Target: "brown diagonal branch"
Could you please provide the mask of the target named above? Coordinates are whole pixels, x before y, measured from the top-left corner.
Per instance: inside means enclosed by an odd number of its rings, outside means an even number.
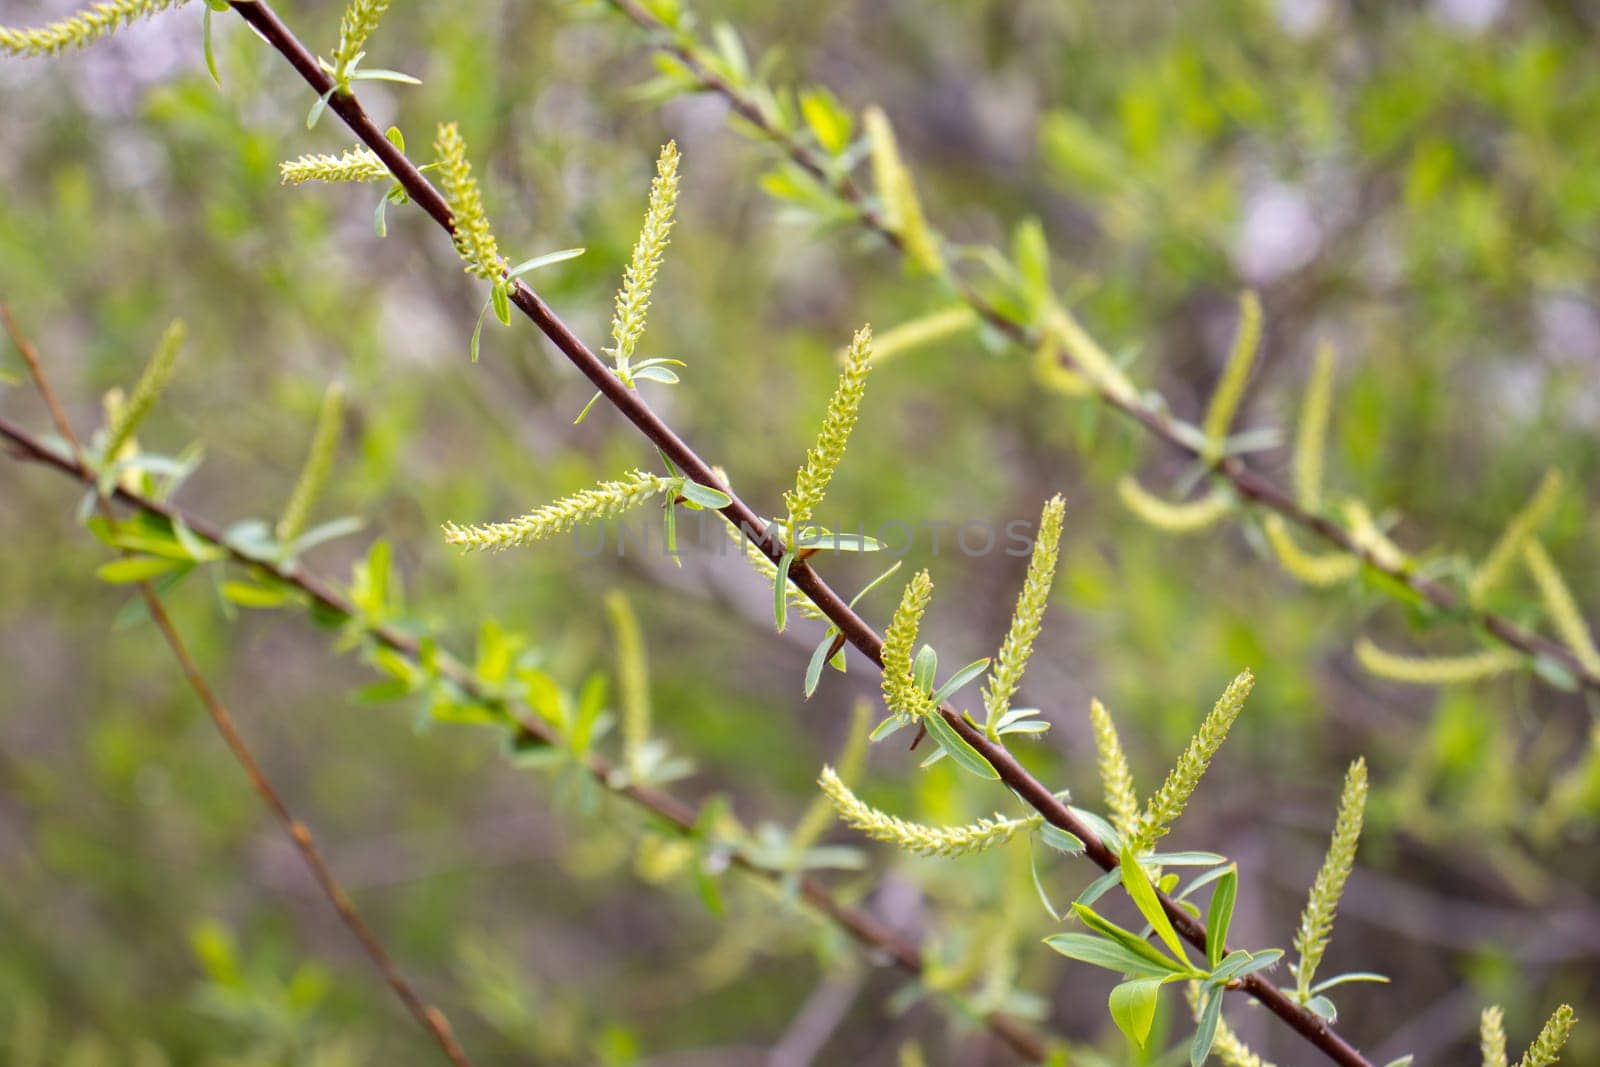
[[[430,1034],[455,1067],[470,1067],[470,1061],[457,1041],[445,1016],[417,992],[360,914],[351,899],[336,878],[306,825],[294,816],[241,735],[227,709],[204,678],[150,581],[139,581],[136,586],[150,617],[171,651],[181,671],[259,797],[288,834],[314,878],[356,940],[407,1009]],[[8,307],[0,303],[0,321],[19,350],[62,438],[71,449],[71,461],[58,457],[57,466],[94,488],[96,476],[44,370],[35,348],[17,326]],[[109,523],[115,519],[107,498],[96,494],[99,511]],[[36,441],[23,446],[38,452]]]
[[[1585,664],[1571,647],[1526,628],[1500,613],[1472,606],[1446,586],[1375,555],[1342,525],[1302,507],[1291,494],[1236,456],[1228,456],[1214,462],[1211,468],[1245,500],[1250,500],[1369,566],[1423,599],[1442,614],[1467,619],[1502,644],[1530,656],[1541,656],[1560,664],[1585,688],[1600,695],[1600,673]],[[860,225],[881,238],[903,256],[907,251],[903,240],[850,175],[837,173],[815,150],[775,125],[760,104],[706,65],[696,53],[676,43],[669,28],[635,0],[608,0],[623,16],[655,36],[651,46],[680,60],[705,90],[721,96],[734,111],[801,168],[851,206]],[[1101,388],[1086,374],[1097,399],[1132,420],[1157,439],[1194,460],[1207,461],[1190,438],[1178,433],[1168,411]],[[960,278],[951,278],[959,297],[989,325],[1028,351],[1037,351],[1044,339],[1035,328],[1001,311]],[[1067,368],[1082,371],[1070,354],[1061,350],[1057,356]]]
[[[720,512],[774,563],[783,563],[785,547],[780,537],[716,475],[710,464],[688,445],[573,332],[537,294],[519,279],[511,283],[511,300],[616,409],[691,479],[727,492],[732,502]],[[951,706],[943,705],[936,711],[989,763],[1008,787],[1052,824],[1084,840],[1087,855],[1105,871],[1117,867],[1119,858],[1051,790],[1026,770],[1005,747],[992,741]],[[454,234],[452,214],[444,198],[412,161],[384,136],[354,95],[333,92],[328,107],[383,161],[407,194],[445,230]],[[1288,998],[1259,974],[1252,974],[1237,984],[1333,1060],[1347,1067],[1371,1067],[1370,1063],[1323,1020]],[[851,644],[881,668],[882,638],[808,563],[799,560],[791,566],[790,579],[828,618]],[[335,89],[333,81],[267,3],[237,0],[231,6],[274,48],[283,55],[319,97]],[[1202,949],[1206,941],[1204,925],[1164,893],[1160,902],[1183,937]]]

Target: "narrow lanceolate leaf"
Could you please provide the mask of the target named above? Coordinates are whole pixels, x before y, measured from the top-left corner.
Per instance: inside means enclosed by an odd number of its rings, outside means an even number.
[[[1258,1056],[1232,1032],[1225,1019],[1220,1017],[1220,1007],[1209,1051],[1225,1067],[1274,1067]],[[1190,982],[1188,990],[1188,999],[1198,1025],[1203,1022],[1205,1004],[1202,1000],[1200,982]],[[1220,990],[1213,994],[1219,1006],[1223,996]]]
[[[466,155],[466,146],[455,123],[439,124],[434,146],[439,166],[440,184],[453,215],[453,241],[468,273],[493,282],[501,277],[505,264],[499,253],[483,204],[481,193]]]
[[[1022,591],[1019,596],[1009,628],[989,677],[984,697],[987,714],[986,730],[992,740],[997,738],[996,723],[1008,710],[1032,652],[1033,644],[1040,631],[1053,584],[1064,517],[1064,500],[1057,494],[1043,508]]]
[[[863,326],[854,336],[848,348],[844,367],[829,403],[823,424],[814,446],[808,451],[805,464],[798,473],[794,489],[785,493],[791,537],[796,537],[824,500],[828,486],[844,455],[857,420],[872,356],[872,335],[870,326]]]
[[[103,460],[108,463],[116,461],[171,379],[179,352],[186,336],[186,328],[182,320],[175,320],[165,332],[133,391],[126,401],[119,406],[116,418],[108,426],[102,453]]]
[[[1131,850],[1123,849],[1120,860],[1124,887],[1140,912],[1177,960],[1187,960],[1183,943],[1162,906],[1154,888],[1136,855]]]
[[[1302,583],[1317,588],[1326,588],[1341,584],[1356,577],[1360,570],[1361,563],[1357,557],[1346,553],[1334,553],[1318,554],[1305,551],[1297,544],[1282,517],[1275,514],[1266,516],[1262,527],[1270,548],[1284,570]]]
[[[1239,322],[1232,348],[1219,383],[1208,405],[1202,431],[1215,448],[1226,438],[1239,406],[1260,345],[1262,316],[1260,301],[1252,291],[1244,291],[1239,300]]]
[[[990,780],[999,780],[999,773],[945,718],[942,712],[929,701],[930,712],[922,720],[930,736],[957,765],[978,777]]]
[[[1229,867],[1218,880],[1208,908],[1206,930],[1208,965],[1214,969],[1220,964],[1224,954],[1237,894],[1238,879],[1236,869]]]
[[[927,693],[916,685],[913,665],[913,655],[921,620],[931,598],[934,585],[925,569],[919,572],[907,585],[886,633],[882,654],[882,691],[888,708],[902,719],[921,719],[930,708]]]
[[[1216,703],[1159,790],[1148,802],[1135,837],[1135,852],[1146,849],[1167,832],[1168,825],[1180,815],[1241,710],[1254,682],[1253,674],[1246,670],[1236,677]]]
[[[446,542],[472,550],[499,550],[514,546],[534,543],[571,530],[581,523],[593,522],[616,516],[675,486],[675,479],[633,471],[624,480],[605,482],[544,506],[519,518],[499,523],[464,526],[447,522],[443,528]]]
[[[0,26],[0,53],[22,57],[55,55],[70,49],[81,48],[138,20],[182,4],[186,0],[109,0],[94,5],[69,17],[35,28],[19,28]]]
[[[1558,503],[1563,478],[1558,471],[1550,470],[1545,475],[1529,502],[1512,518],[1498,540],[1476,569],[1468,585],[1468,598],[1474,605],[1481,604],[1502,582],[1528,542],[1538,531]]]
[[[1322,343],[1316,350],[1296,432],[1292,463],[1292,479],[1298,504],[1308,511],[1314,512],[1320,509],[1322,501],[1324,458],[1331,409],[1334,361],[1332,344]]]
[[[1225,495],[1213,493],[1193,501],[1175,503],[1151,493],[1130,475],[1118,479],[1117,490],[1120,501],[1136,517],[1153,527],[1168,533],[1181,535],[1203,531],[1221,521],[1232,510],[1232,504]]]
[[[1371,674],[1394,681],[1420,685],[1439,686],[1475,682],[1517,669],[1523,664],[1523,658],[1511,649],[1496,648],[1459,656],[1417,657],[1403,655],[1384,650],[1366,638],[1359,638],[1353,649],[1358,663]]]
[[[875,189],[882,206],[884,221],[888,228],[899,236],[911,261],[934,275],[944,274],[945,264],[939,238],[931,229],[923,212],[912,176],[902,160],[891,124],[883,111],[875,107],[864,112],[863,119],[869,145]]]
[[[334,183],[360,183],[392,180],[392,176],[378,155],[364,146],[346,150],[337,156],[322,154],[305,155],[279,164],[282,183],[295,185],[313,182]]]
[[[333,64],[340,77],[344,76],[356,61],[366,42],[390,5],[391,0],[350,0],[341,20],[339,40],[333,52]]]
[[[1577,1019],[1570,1005],[1562,1004],[1545,1024],[1538,1036],[1519,1062],[1518,1067],[1551,1067],[1559,1061],[1561,1051],[1569,1038]]]
[[[1482,1067],[1508,1067],[1507,1037],[1504,1029],[1502,1009],[1496,1005],[1483,1010],[1480,1020],[1480,1045],[1482,1060]]]
[[[1030,831],[1042,821],[1042,816],[1036,815],[1018,819],[1011,819],[996,815],[964,826],[934,827],[911,822],[875,809],[858,798],[831,767],[825,765],[817,782],[843,822],[873,839],[893,844],[913,854],[924,856],[955,856],[981,852],[1010,840],[1018,831]]]
[[[624,274],[623,284],[616,296],[612,330],[614,348],[612,352],[619,369],[625,370],[644,331],[651,293],[666,249],[669,243],[679,185],[678,164],[680,159],[675,143],[670,141],[661,150],[657,164],[657,173],[652,183],[647,213]]]
[[[1300,957],[1297,972],[1298,990],[1303,1000],[1310,995],[1314,975],[1321,961],[1331,935],[1339,901],[1353,866],[1363,820],[1368,788],[1367,773],[1364,760],[1358,758],[1349,768],[1341,795],[1335,827],[1327,854],[1311,888],[1294,943]]]
[[[304,531],[307,520],[328,479],[337,449],[343,414],[343,386],[334,382],[325,391],[312,441],[302,470],[276,528],[276,536],[281,545],[289,545]]]
[[[1113,825],[1125,838],[1135,833],[1139,818],[1139,801],[1127,759],[1114,724],[1108,711],[1098,699],[1093,699],[1090,707],[1091,719],[1097,752],[1098,766],[1108,808],[1112,815]]]
[[[1523,551],[1524,563],[1538,588],[1547,613],[1557,633],[1585,669],[1600,674],[1600,651],[1566,582],[1548,552],[1537,538],[1530,538]]]

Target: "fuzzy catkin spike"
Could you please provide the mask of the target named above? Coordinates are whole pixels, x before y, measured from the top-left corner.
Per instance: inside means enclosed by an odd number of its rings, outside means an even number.
[[[1559,1061],[1561,1051],[1569,1038],[1576,1021],[1576,1017],[1570,1005],[1562,1004],[1544,1025],[1536,1039],[1519,1062],[1518,1067],[1551,1067]]]
[[[1331,344],[1324,342],[1316,349],[1297,428],[1292,460],[1292,478],[1298,505],[1313,513],[1321,507],[1324,461],[1331,408],[1334,361],[1334,351]]]
[[[878,810],[861,801],[829,766],[824,766],[817,782],[842,821],[873,839],[893,844],[916,855],[949,857],[977,853],[1007,842],[1020,830],[1030,830],[1043,820],[1038,814],[1013,820],[999,815],[959,827],[932,827],[907,821]]]
[[[284,184],[297,185],[312,182],[337,183],[358,183],[391,180],[392,176],[380,157],[366,147],[355,147],[344,151],[338,156],[323,154],[310,154],[279,163],[281,179]]]
[[[920,347],[938,342],[976,328],[980,320],[969,305],[960,304],[903,323],[876,337],[870,357],[874,365],[880,365],[893,358]]]
[[[1112,814],[1112,822],[1116,829],[1126,837],[1136,832],[1139,823],[1140,805],[1128,761],[1115,726],[1107,709],[1098,699],[1091,699],[1090,712],[1098,760],[1098,767],[1108,808]]]
[[[1481,605],[1490,593],[1503,581],[1529,539],[1535,535],[1558,503],[1563,480],[1560,471],[1548,470],[1530,500],[1510,521],[1495,544],[1475,571],[1468,585],[1468,598],[1473,605]]]
[[[1531,537],[1523,550],[1523,561],[1539,590],[1547,613],[1559,636],[1586,670],[1600,675],[1600,652],[1573,596],[1554,561],[1537,537]]]
[[[1180,815],[1239,714],[1254,683],[1254,675],[1247,669],[1234,679],[1221,696],[1158,791],[1151,797],[1139,821],[1138,832],[1130,836],[1133,849],[1136,853],[1150,848],[1167,830],[1170,824]]]
[[[1317,588],[1326,588],[1341,584],[1355,577],[1359,572],[1361,563],[1358,558],[1347,553],[1314,554],[1304,551],[1295,541],[1284,519],[1275,513],[1267,516],[1263,522],[1263,529],[1269,546],[1285,572],[1306,585]]]
[[[19,28],[0,26],[0,53],[21,57],[54,56],[70,49],[83,48],[139,19],[153,16],[167,9],[182,5],[187,0],[110,0],[92,6],[64,19],[34,28]]]
[[[984,701],[987,714],[986,729],[992,739],[998,739],[994,724],[1009,710],[1010,702],[1022,678],[1036,638],[1041,628],[1053,584],[1064,518],[1064,499],[1058,494],[1047,501],[1043,508],[1022,591],[1019,595],[1008,632],[1000,648],[985,688]]]
[[[1138,391],[1121,369],[1069,311],[1053,301],[1045,312],[1043,328],[1047,336],[1054,339],[1074,362],[1077,369],[1092,383],[1093,387],[1106,397],[1125,403],[1138,402]]]
[[[391,0],[351,0],[341,19],[339,40],[333,54],[333,64],[340,78],[347,73],[390,5]]]
[[[942,276],[946,268],[939,238],[930,228],[922,209],[912,176],[902,159],[890,121],[880,107],[870,107],[863,113],[863,123],[869,145],[875,189],[883,208],[885,225],[900,238],[910,259],[933,275]]]
[[[621,480],[604,482],[544,506],[519,518],[499,523],[463,526],[452,522],[443,526],[445,541],[469,550],[497,550],[538,542],[568,531],[581,523],[599,521],[618,515],[645,502],[674,485],[674,480],[635,470]]]
[[[863,326],[854,336],[848,349],[844,367],[828,405],[824,421],[814,446],[808,451],[805,464],[798,472],[794,489],[785,493],[784,499],[788,510],[790,537],[795,537],[822,503],[831,480],[846,451],[851,434],[856,424],[872,359],[872,334],[870,326]]]
[[[1192,502],[1172,503],[1149,492],[1132,475],[1124,475],[1117,483],[1118,498],[1131,513],[1151,526],[1168,533],[1180,535],[1198,532],[1215,525],[1231,510],[1231,504],[1225,496],[1216,492]]]
[[[1239,321],[1234,341],[1220,381],[1208,405],[1203,424],[1203,432],[1214,448],[1220,448],[1227,435],[1240,405],[1249,376],[1260,346],[1262,323],[1262,311],[1259,299],[1253,291],[1247,290],[1241,294],[1239,302]]]
[[[440,183],[453,215],[453,241],[468,273],[487,280],[499,280],[505,268],[484,209],[481,193],[466,155],[466,147],[456,123],[439,124],[434,147],[439,164]]]
[[[310,513],[326,484],[337,450],[344,408],[344,391],[342,385],[336,382],[329,385],[323,396],[316,425],[307,457],[290,497],[276,527],[276,536],[280,544],[288,544],[302,533]]]
[[[1311,888],[1294,943],[1301,957],[1296,971],[1299,992],[1302,1000],[1308,998],[1312,980],[1330,939],[1340,899],[1353,866],[1363,822],[1368,790],[1368,778],[1364,759],[1358,759],[1349,768],[1341,794],[1335,826],[1328,851]]]
[[[186,327],[182,319],[172,321],[164,333],[129,398],[121,404],[117,419],[109,425],[102,454],[108,462],[118,457],[162,393],[172,377],[178,355],[186,336]]]
[[[616,589],[606,592],[605,605],[612,627],[616,649],[618,682],[621,710],[621,736],[625,763],[631,771],[636,770],[638,758],[650,739],[651,715],[647,658],[637,618],[626,596]]]
[[[624,274],[623,285],[616,295],[612,331],[614,342],[612,352],[619,369],[625,370],[644,331],[651,293],[666,249],[669,243],[679,185],[678,166],[680,157],[674,141],[670,141],[662,147],[657,163],[657,173],[652,182],[647,213]]]
[[[1358,663],[1371,674],[1389,680],[1419,685],[1438,686],[1475,682],[1516,669],[1522,664],[1522,657],[1512,650],[1497,648],[1467,655],[1429,658],[1407,656],[1386,651],[1364,637],[1357,640],[1353,650]]]
[[[724,528],[728,536],[737,547],[741,556],[766,579],[769,586],[775,584],[777,577],[777,565],[760,551],[745,538],[738,525],[722,516],[718,516],[724,519]],[[825,614],[801,591],[792,583],[788,583],[785,590],[790,610],[796,610],[802,617],[812,619],[824,618]]]
[[[921,620],[931,599],[933,584],[927,570],[921,570],[906,586],[886,632],[882,655],[882,691],[888,708],[902,719],[918,719],[930,710],[928,696],[914,683],[913,658]]]
[[[1480,1048],[1482,1059],[1482,1067],[1508,1067],[1507,1037],[1503,1025],[1503,1011],[1498,1005],[1483,1009],[1480,1019]]]
[[[1405,553],[1387,537],[1364,503],[1353,499],[1342,502],[1342,511],[1352,538],[1358,548],[1380,568],[1391,571],[1402,571],[1409,565]]]

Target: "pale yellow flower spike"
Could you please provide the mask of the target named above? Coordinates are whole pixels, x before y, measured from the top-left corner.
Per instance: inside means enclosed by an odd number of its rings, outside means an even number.
[[[440,183],[453,215],[453,241],[468,273],[490,281],[498,280],[505,268],[487,218],[478,184],[472,175],[465,144],[455,123],[439,124],[434,147],[439,165]]]
[[[645,328],[651,293],[670,238],[679,186],[678,164],[680,158],[674,141],[669,141],[661,150],[657,164],[657,174],[652,182],[646,218],[637,239],[624,275],[623,285],[616,295],[612,330],[614,342],[612,353],[619,368],[626,369]]]
[[[1584,668],[1592,673],[1600,673],[1600,652],[1568,586],[1547,551],[1536,537],[1531,537],[1523,550],[1523,560],[1538,587],[1545,607],[1558,634]]]
[[[599,521],[619,514],[639,505],[675,485],[675,480],[634,470],[624,480],[604,482],[544,506],[517,519],[491,524],[462,526],[452,522],[443,526],[445,542],[472,550],[498,550],[541,541],[573,529],[580,523]]]
[[[991,739],[998,741],[997,724],[1010,708],[1010,702],[1020,682],[1032,652],[1033,643],[1041,628],[1053,584],[1064,520],[1064,499],[1056,494],[1044,505],[1025,578],[1007,634],[999,650],[985,687],[986,731]]]
[[[1007,842],[1019,831],[1031,830],[1042,822],[1042,816],[1037,814],[1019,819],[1007,818],[997,815],[960,827],[932,827],[907,821],[874,808],[859,799],[829,766],[824,766],[817,783],[843,822],[873,839],[893,844],[915,855],[949,857],[977,853]]]
[[[1140,805],[1129,765],[1118,734],[1109,712],[1099,699],[1093,699],[1089,705],[1098,761],[1098,767],[1108,808],[1112,814],[1112,824],[1125,838],[1135,833],[1139,825]]]
[[[651,737],[651,712],[647,655],[636,616],[627,597],[618,590],[606,592],[605,607],[611,623],[616,649],[619,701],[621,708],[621,735],[625,763],[631,775],[638,771],[639,759]]]
[[[1358,663],[1371,674],[1385,679],[1419,685],[1438,686],[1475,682],[1516,669],[1523,663],[1520,655],[1508,649],[1488,649],[1481,652],[1458,656],[1421,658],[1402,655],[1383,650],[1365,637],[1356,640],[1354,651]]]
[[[1203,424],[1203,431],[1215,454],[1219,454],[1240,405],[1249,376],[1260,346],[1262,326],[1262,311],[1259,299],[1254,292],[1247,290],[1241,294],[1239,302],[1239,322],[1233,345],[1219,383],[1208,405]]]
[[[967,305],[961,304],[902,323],[875,338],[871,358],[873,365],[880,365],[911,350],[938,342],[974,329],[980,323],[977,314]],[[840,361],[848,360],[847,349]]]
[[[1503,1025],[1503,1011],[1498,1005],[1483,1009],[1480,1019],[1480,1047],[1482,1059],[1482,1067],[1508,1067],[1507,1037]]]
[[[873,340],[870,326],[863,326],[854,336],[848,350],[845,366],[838,380],[815,444],[807,453],[805,464],[798,473],[794,489],[786,492],[784,498],[788,510],[790,539],[796,537],[823,501],[832,478],[844,456],[852,432],[856,424],[865,389],[865,380],[871,368]]]
[[[1280,515],[1272,514],[1263,521],[1263,529],[1269,545],[1284,571],[1308,586],[1325,588],[1344,583],[1357,575],[1361,564],[1358,558],[1347,553],[1313,554],[1302,550],[1294,540],[1285,520]]]
[[[1547,1021],[1535,1041],[1519,1062],[1518,1067],[1551,1067],[1559,1061],[1560,1053],[1567,1041],[1576,1022],[1575,1014],[1570,1005],[1562,1004]]]
[[[287,545],[303,532],[311,511],[325,486],[334,462],[342,426],[344,390],[336,381],[326,389],[306,460],[274,532],[279,543]]]
[[[174,372],[178,355],[186,337],[186,324],[180,319],[172,322],[164,333],[129,398],[118,406],[116,420],[108,425],[102,454],[109,463],[119,456],[166,387]]]
[[[1138,832],[1130,836],[1130,846],[1136,853],[1146,850],[1168,831],[1170,824],[1181,814],[1239,714],[1254,684],[1254,675],[1248,670],[1237,675],[1216,703],[1160,788],[1150,799],[1139,821]]]
[[[1182,535],[1199,532],[1215,525],[1229,513],[1231,505],[1227,498],[1217,492],[1191,502],[1173,503],[1148,492],[1132,475],[1125,475],[1118,481],[1117,490],[1120,501],[1135,516],[1151,526],[1168,533]]]
[[[1365,504],[1358,500],[1343,501],[1342,510],[1352,538],[1359,549],[1369,557],[1380,568],[1392,571],[1404,570],[1408,565],[1408,557],[1380,528]]]
[[[888,709],[903,719],[917,719],[931,710],[927,695],[914,683],[913,658],[921,620],[931,599],[933,584],[927,570],[918,572],[904,589],[901,600],[886,631],[882,655],[882,690]]]
[[[1300,960],[1296,972],[1298,990],[1302,1000],[1309,998],[1312,981],[1331,937],[1339,903],[1347,880],[1354,865],[1368,793],[1368,776],[1364,760],[1359,758],[1349,767],[1340,798],[1335,826],[1327,853],[1311,888],[1294,941]]]
[[[1530,537],[1534,536],[1558,503],[1562,482],[1560,471],[1548,470],[1529,502],[1512,518],[1498,540],[1477,568],[1468,585],[1468,598],[1473,605],[1480,605],[1504,579]]]
[[[939,238],[930,228],[922,210],[911,174],[904,164],[889,120],[881,108],[871,107],[863,114],[863,122],[870,148],[874,184],[883,208],[886,226],[900,238],[911,260],[935,276],[943,276],[946,268]]]
[[[351,0],[341,19],[339,41],[333,53],[333,63],[337,71],[344,72],[354,63],[358,54],[363,50],[365,43],[390,5],[391,0]]]
[[[335,183],[356,183],[392,180],[392,176],[380,158],[368,148],[356,147],[345,151],[338,156],[323,154],[305,155],[279,164],[283,184],[297,185],[312,182]]]
[[[69,17],[35,28],[19,28],[0,26],[0,53],[22,57],[52,56],[71,49],[84,47],[142,18],[150,17],[163,11],[183,4],[187,0],[110,0],[92,6]]]
[[[1324,342],[1316,350],[1297,429],[1292,461],[1292,477],[1298,504],[1307,511],[1315,512],[1321,507],[1324,458],[1333,391],[1334,350],[1331,344]]]
[[[1059,343],[1085,377],[1104,395],[1122,404],[1135,404],[1139,402],[1138,391],[1094,338],[1083,328],[1069,311],[1053,301],[1046,313],[1043,327],[1047,335]],[[1057,378],[1057,384],[1065,386],[1066,380]]]

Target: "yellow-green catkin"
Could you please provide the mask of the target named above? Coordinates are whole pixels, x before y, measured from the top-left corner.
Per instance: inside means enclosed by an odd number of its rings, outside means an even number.
[[[1518,1067],[1551,1067],[1559,1061],[1561,1051],[1567,1042],[1577,1019],[1570,1005],[1562,1004],[1553,1014],[1545,1024],[1534,1042],[1519,1062]]]
[[[1134,407],[1142,402],[1133,384],[1100,345],[1081,325],[1069,311],[1052,300],[1046,311],[1043,327],[1045,337],[1055,339],[1079,372],[1103,395],[1121,405]],[[1057,377],[1056,382],[1065,389],[1065,382]]]
[[[1259,299],[1254,292],[1247,290],[1241,294],[1239,302],[1239,322],[1232,347],[1220,381],[1208,405],[1203,424],[1203,431],[1213,450],[1219,454],[1240,405],[1260,344],[1262,324],[1262,311]]]
[[[1132,514],[1149,525],[1170,534],[1183,535],[1202,531],[1216,524],[1229,513],[1232,505],[1225,495],[1213,493],[1194,501],[1181,503],[1169,502],[1149,492],[1132,475],[1125,475],[1118,481],[1117,488],[1119,499]]]
[[[916,685],[913,672],[913,659],[921,620],[931,599],[933,584],[927,570],[917,573],[904,589],[901,599],[887,629],[882,654],[882,691],[888,708],[902,719],[918,719],[930,709],[929,697]]]
[[[344,150],[339,156],[324,154],[310,154],[279,163],[281,179],[284,184],[296,185],[313,182],[334,183],[359,183],[393,180],[390,172],[377,154],[364,146]]]
[[[922,856],[957,856],[981,852],[1010,840],[1017,832],[1030,830],[1042,822],[1042,816],[1036,815],[1018,819],[1005,818],[997,814],[963,826],[949,827],[932,827],[907,821],[874,808],[859,799],[829,766],[824,766],[817,782],[843,822],[873,839],[893,844],[911,853]]]
[[[625,370],[644,331],[651,293],[666,249],[669,244],[679,186],[679,154],[674,141],[669,141],[661,150],[657,163],[657,174],[652,182],[647,213],[624,274],[623,284],[616,296],[612,326],[613,346],[611,352],[620,370]]]
[[[1304,551],[1295,541],[1285,521],[1281,516],[1275,514],[1265,517],[1262,527],[1268,544],[1284,571],[1304,584],[1318,588],[1326,588],[1341,584],[1355,577],[1359,572],[1361,563],[1358,558],[1347,553],[1314,554]]]
[[[1090,702],[1090,713],[1097,754],[1098,768],[1108,809],[1111,813],[1113,826],[1126,837],[1136,833],[1139,824],[1140,804],[1129,764],[1117,731],[1109,712],[1098,698]]]
[[[1600,651],[1596,648],[1593,637],[1569,588],[1552,558],[1537,537],[1530,537],[1523,550],[1524,563],[1538,588],[1547,613],[1557,633],[1585,670],[1600,675]]]
[[[1483,1009],[1480,1019],[1480,1048],[1483,1067],[1508,1067],[1507,1037],[1504,1029],[1503,1012],[1497,1005]]]
[[[1256,1054],[1232,1031],[1225,1018],[1219,1018],[1210,1054],[1225,1067],[1274,1067]],[[1189,982],[1186,995],[1193,1015],[1197,1022],[1201,1013],[1200,982]]]
[[[439,168],[440,182],[453,216],[453,241],[468,273],[490,281],[499,279],[505,268],[487,218],[479,188],[466,155],[466,146],[455,123],[439,124],[434,146]]]
[[[500,550],[515,546],[535,543],[571,530],[581,523],[599,521],[618,515],[649,500],[674,484],[671,479],[634,470],[621,480],[604,482],[544,506],[519,518],[498,523],[464,526],[451,522],[443,526],[445,542],[471,550]]]
[[[1367,770],[1363,759],[1358,759],[1349,767],[1340,798],[1335,826],[1327,853],[1310,891],[1294,941],[1300,959],[1296,974],[1301,999],[1309,997],[1312,980],[1326,950],[1344,888],[1353,867],[1363,823],[1368,790]]]
[[[998,721],[1008,710],[1032,652],[1034,642],[1041,628],[1054,580],[1064,519],[1064,499],[1057,494],[1044,504],[1025,579],[1009,627],[986,683],[984,701],[987,714],[986,729],[991,739],[998,739],[996,728]]]
[[[1358,500],[1351,499],[1343,502],[1341,508],[1352,538],[1356,545],[1374,565],[1383,570],[1393,572],[1404,571],[1408,565],[1407,555],[1383,531],[1365,504]]]
[[[832,478],[842,460],[858,418],[860,405],[864,396],[866,378],[871,368],[873,341],[870,326],[863,326],[854,336],[848,349],[845,364],[827,408],[825,418],[814,445],[807,453],[805,464],[799,469],[794,489],[786,492],[784,497],[788,512],[790,537],[796,536],[822,503]]]
[[[351,0],[341,19],[339,40],[333,54],[333,64],[338,78],[344,78],[362,51],[366,42],[389,7],[392,0]]]
[[[1468,585],[1468,598],[1473,605],[1481,605],[1487,597],[1507,576],[1529,539],[1535,535],[1557,505],[1562,485],[1560,471],[1550,470],[1544,476],[1530,500],[1509,522],[1498,540],[1476,569]]]
[[[869,146],[875,188],[883,209],[885,225],[899,237],[910,260],[932,274],[943,275],[946,268],[940,240],[930,227],[923,212],[912,175],[902,159],[890,121],[881,108],[871,107],[863,113],[863,122]]]
[[[889,360],[920,347],[936,343],[975,329],[981,321],[971,307],[961,304],[902,323],[876,337],[873,344],[871,359],[874,365],[881,365]],[[847,349],[843,358],[848,359],[849,353]]]
[[[1292,479],[1298,504],[1307,511],[1316,512],[1321,508],[1327,433],[1330,419],[1333,386],[1334,352],[1332,345],[1324,341],[1316,349],[1297,428],[1292,459]]]
[[[182,4],[187,0],[110,0],[95,4],[66,18],[35,28],[20,28],[0,26],[0,53],[21,57],[53,56],[71,49],[82,48],[142,18],[149,17]]]
[[[336,382],[331,384],[324,393],[317,422],[305,462],[276,528],[276,536],[280,544],[288,544],[303,532],[310,513],[326,484],[337,450],[344,411],[344,389]]]
[[[1486,649],[1481,652],[1457,656],[1433,657],[1412,657],[1384,650],[1364,636],[1355,642],[1354,653],[1358,663],[1371,674],[1389,680],[1427,686],[1439,686],[1477,682],[1518,668],[1523,661],[1520,655],[1508,649]]]
[[[1158,791],[1150,798],[1140,819],[1137,834],[1130,835],[1134,852],[1146,850],[1168,831],[1170,824],[1180,815],[1239,714],[1255,682],[1251,671],[1243,671],[1232,681],[1217,702]]]
[[[605,607],[611,623],[616,650],[618,684],[621,713],[621,737],[625,763],[631,773],[637,771],[638,759],[650,740],[651,714],[647,657],[637,618],[626,596],[619,591],[611,590],[605,595]]]
[[[123,449],[167,386],[174,372],[178,355],[186,336],[186,326],[181,319],[172,322],[164,333],[129,398],[121,404],[115,420],[108,424],[102,455],[109,462],[120,455]]]

